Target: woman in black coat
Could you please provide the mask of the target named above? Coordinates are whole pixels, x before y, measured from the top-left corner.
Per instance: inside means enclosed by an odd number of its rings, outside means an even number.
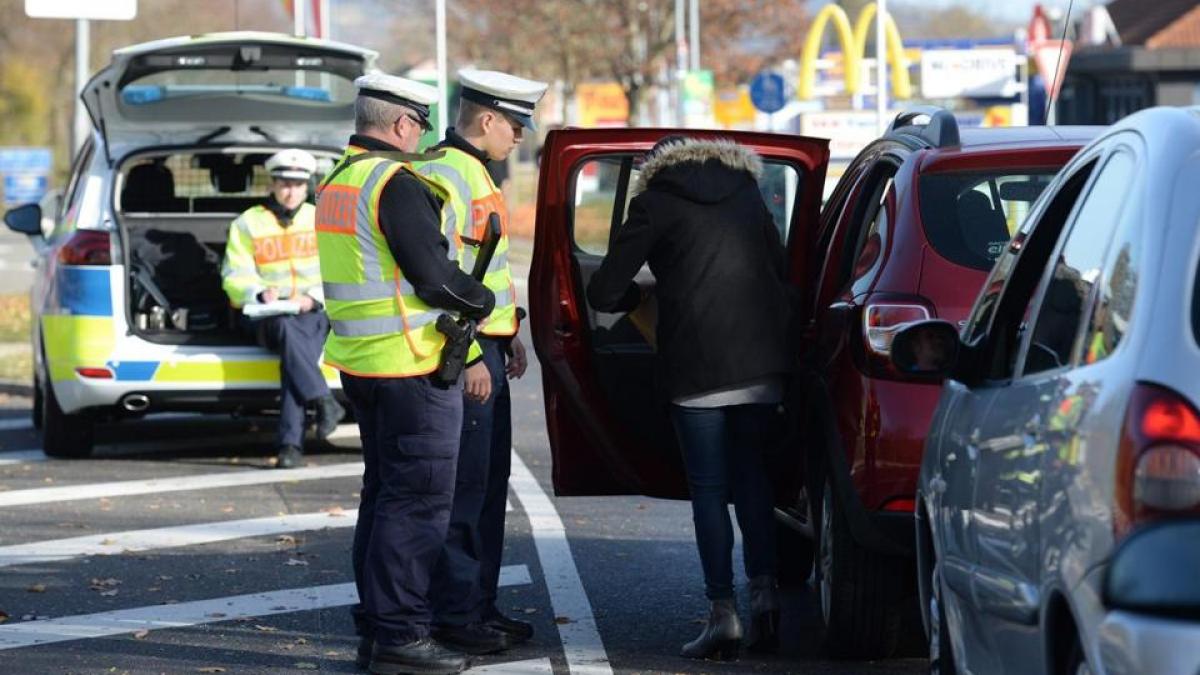
[[[682,648],[682,655],[694,658],[735,657],[743,635],[736,609],[732,569],[733,534],[726,504],[732,496],[744,546],[745,568],[750,579],[752,620],[748,645],[755,650],[777,646],[778,605],[776,583],[773,503],[764,458],[792,361],[788,340],[789,311],[785,275],[785,249],[757,185],[763,162],[752,150],[729,141],[691,139],[675,135],[659,141],[643,163],[626,220],[588,288],[588,301],[598,311],[628,311],[637,307],[645,293],[632,280],[646,261],[656,279],[658,380],[669,396],[673,424],[682,447],[691,496],[697,541],[711,610],[702,635]]]

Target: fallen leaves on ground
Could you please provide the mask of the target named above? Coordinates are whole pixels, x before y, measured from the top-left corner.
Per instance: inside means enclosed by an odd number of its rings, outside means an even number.
[[[556,624],[561,625],[569,624],[575,622],[568,617],[562,616],[556,616],[554,620]]]
[[[36,593],[44,593],[46,590],[46,585],[39,583],[31,585],[27,588],[27,592]]]
[[[226,668],[220,667],[210,666],[212,667],[201,667],[197,669],[197,672],[204,673],[222,673],[226,672]]]
[[[132,634],[132,638],[140,640],[145,638],[149,635],[149,631],[144,629],[135,632]]]
[[[301,670],[317,670],[318,668],[317,664],[306,662],[298,662],[294,664],[294,668]]]
[[[277,537],[276,542],[277,544],[294,546],[296,543],[296,539],[294,536],[285,534]]]
[[[92,578],[89,583],[90,590],[100,591],[100,594],[106,596],[113,596],[117,594],[115,587],[120,585],[122,582],[115,578],[110,577],[104,579],[96,578]]]
[[[335,506],[326,507],[321,509],[321,512],[327,513],[331,517],[345,517],[346,515],[344,510],[341,506],[333,505]]]
[[[9,620],[10,616],[5,612],[1,610],[0,611],[0,624],[4,623]]]
[[[291,558],[287,562],[283,563],[287,566],[308,566],[309,562],[293,558]]]
[[[259,624],[255,624],[255,628],[260,631],[265,632],[277,632],[279,629],[275,627],[266,625]]]

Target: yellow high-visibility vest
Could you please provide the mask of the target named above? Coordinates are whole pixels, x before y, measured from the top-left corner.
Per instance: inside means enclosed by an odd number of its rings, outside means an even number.
[[[255,206],[242,213],[231,223],[222,268],[223,287],[235,308],[257,301],[258,293],[273,288],[282,297],[306,294],[323,303],[321,280],[314,223],[315,209],[311,204],[303,204],[288,227],[283,227],[273,213],[263,205]]]
[[[445,235],[450,243],[450,254],[468,274],[474,269],[476,254],[491,213],[498,213],[501,224],[501,238],[482,282],[495,294],[495,309],[478,327],[482,334],[501,337],[512,336],[517,332],[516,295],[508,260],[509,242],[508,237],[509,215],[503,194],[492,180],[484,164],[477,158],[457,148],[443,146],[441,158],[413,163],[417,172],[440,185],[450,196],[443,206],[442,221]]]
[[[431,307],[419,298],[395,261],[378,224],[379,196],[390,179],[400,171],[413,171],[408,163],[377,156],[351,161],[366,151],[351,145],[322,186],[317,200],[316,235],[327,312],[332,326],[325,345],[325,363],[344,372],[366,377],[411,377],[435,372],[446,337],[436,330],[435,321],[442,311]],[[413,173],[441,200],[448,196],[440,186]],[[475,344],[472,359],[479,352]]]

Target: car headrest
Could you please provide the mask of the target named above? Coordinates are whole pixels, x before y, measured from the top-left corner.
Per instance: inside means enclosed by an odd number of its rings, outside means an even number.
[[[958,196],[956,205],[959,225],[964,244],[971,253],[979,257],[993,261],[998,258],[1010,236],[1004,214],[993,207],[989,198],[981,192],[971,189]]]
[[[153,162],[135,166],[127,173],[121,199],[122,211],[145,211],[149,212],[174,210],[177,201],[174,192],[174,178],[169,168],[162,164]]]

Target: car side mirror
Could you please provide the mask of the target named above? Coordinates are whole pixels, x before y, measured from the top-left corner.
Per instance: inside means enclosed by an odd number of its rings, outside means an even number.
[[[956,364],[961,344],[957,327],[952,323],[941,320],[927,320],[914,323],[900,330],[895,336],[891,345],[891,360],[896,369],[908,375],[938,380],[944,379],[950,375]]]
[[[1108,608],[1161,616],[1195,619],[1200,618],[1200,576],[1194,572],[1200,568],[1200,519],[1155,522],[1131,535],[1118,547],[1109,562],[1102,589],[1104,603]]]
[[[42,209],[37,203],[29,203],[14,208],[6,212],[4,216],[4,222],[10,230],[31,236],[42,236]]]

